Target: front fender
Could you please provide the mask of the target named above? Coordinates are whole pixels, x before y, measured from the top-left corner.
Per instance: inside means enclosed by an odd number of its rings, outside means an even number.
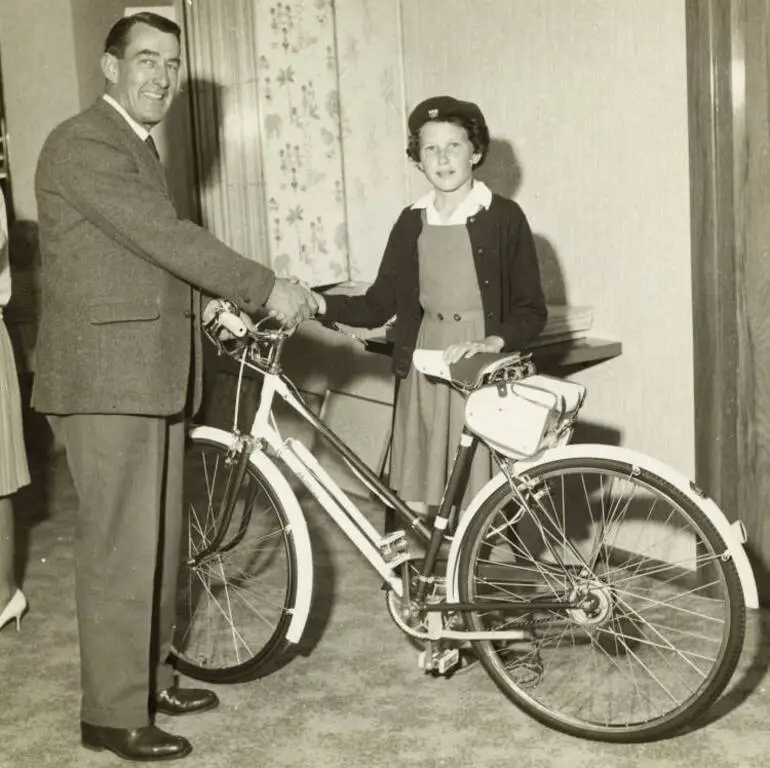
[[[303,512],[295,494],[275,463],[262,451],[253,451],[249,461],[264,477],[279,498],[289,522],[288,531],[293,539],[297,556],[296,591],[295,602],[291,609],[291,619],[285,638],[293,643],[298,643],[302,636],[310,611],[313,588],[312,550],[309,533]],[[192,438],[209,440],[229,447],[233,446],[238,438],[230,432],[207,426],[199,426],[192,429],[188,435]]]

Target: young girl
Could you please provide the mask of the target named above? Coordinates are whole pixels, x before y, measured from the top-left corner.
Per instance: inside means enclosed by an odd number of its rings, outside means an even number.
[[[14,536],[12,494],[30,481],[24,443],[18,381],[12,347],[3,319],[3,309],[10,299],[11,283],[8,253],[7,220],[4,196],[0,190],[0,630],[8,622],[15,620],[18,628],[20,619],[28,604],[23,594],[15,585],[14,566]]]
[[[408,117],[408,153],[434,189],[402,212],[392,229],[376,280],[362,296],[315,295],[322,318],[358,327],[378,327],[395,315],[393,365],[396,376],[402,378],[396,399],[391,457],[390,484],[403,500],[434,506],[439,505],[463,427],[463,399],[445,384],[429,380],[412,367],[411,358],[414,348],[442,349],[448,363],[483,352],[509,352],[523,349],[543,330],[546,312],[534,242],[526,217],[516,203],[492,193],[472,172],[484,162],[489,146],[489,131],[478,105],[443,95],[422,101]],[[463,507],[491,476],[493,469],[488,450],[477,448],[468,479]]]

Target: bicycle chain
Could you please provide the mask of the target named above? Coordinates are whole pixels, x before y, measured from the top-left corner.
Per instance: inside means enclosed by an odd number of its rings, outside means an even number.
[[[544,617],[539,619],[531,619],[527,620],[523,619],[514,619],[506,625],[506,629],[512,626],[517,628],[521,626],[537,626],[549,623],[560,617],[557,616],[552,616],[548,617]],[[490,631],[496,631],[493,627]],[[461,615],[456,613],[455,613],[451,615]]]

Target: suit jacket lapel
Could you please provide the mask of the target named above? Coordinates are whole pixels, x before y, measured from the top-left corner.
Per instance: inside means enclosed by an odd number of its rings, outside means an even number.
[[[149,147],[144,143],[122,115],[109,103],[100,97],[91,108],[99,118],[109,121],[124,145],[137,160],[141,167],[146,168],[150,174],[158,180],[169,198],[171,198],[165,168]]]

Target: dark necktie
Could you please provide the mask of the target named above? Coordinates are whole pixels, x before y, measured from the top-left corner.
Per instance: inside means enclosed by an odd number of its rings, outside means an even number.
[[[145,143],[153,153],[156,158],[160,159],[159,153],[156,145],[152,136],[149,134],[145,140]]]

